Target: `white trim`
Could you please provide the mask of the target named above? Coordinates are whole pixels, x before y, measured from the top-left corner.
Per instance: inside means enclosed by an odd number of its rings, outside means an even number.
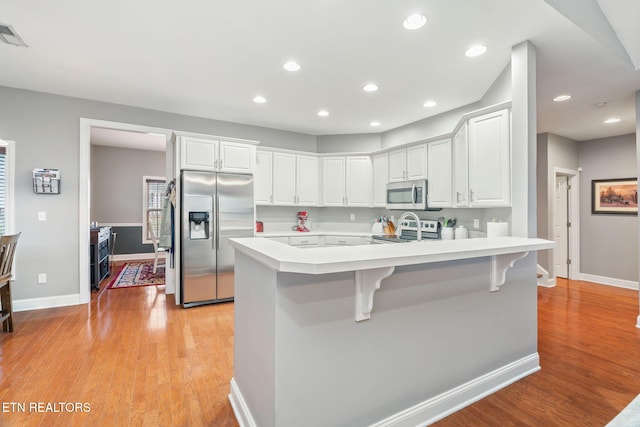
[[[228,398],[230,402],[237,421],[240,427],[258,427],[252,416],[247,404],[242,394],[235,381],[235,378],[232,377],[230,384],[230,391]]]
[[[539,356],[536,352],[474,379],[468,382],[408,408],[370,425],[370,427],[413,427],[431,424],[521,379],[540,370]],[[229,397],[236,419],[241,427],[256,427],[257,425],[251,414],[250,410],[234,378],[231,378]]]
[[[125,254],[116,254],[110,257],[110,262],[119,261],[145,260],[153,260],[155,257],[153,252],[149,253]],[[158,254],[159,259],[166,259],[164,251]]]
[[[13,311],[16,312],[51,308],[77,305],[82,304],[80,294],[71,294],[69,295],[65,295],[45,297],[15,300],[13,302]]]
[[[548,271],[547,271],[538,264],[537,267],[537,274],[541,274],[543,276],[539,278],[538,277],[537,282],[538,286],[547,287],[551,288],[556,286],[556,278],[550,278],[549,275]]]
[[[91,127],[98,127],[129,131],[162,134],[169,140],[172,131],[168,129],[116,122],[84,118],[80,118],[79,163],[78,181],[79,187],[78,225],[79,271],[79,304],[87,304],[90,300],[90,284],[89,257],[89,250],[82,250],[89,247],[90,237],[90,188],[89,184],[90,176],[90,142]]]
[[[639,290],[639,282],[635,281],[627,280],[595,275],[583,273],[580,273],[579,280],[591,282],[599,284],[617,287],[635,290]]]

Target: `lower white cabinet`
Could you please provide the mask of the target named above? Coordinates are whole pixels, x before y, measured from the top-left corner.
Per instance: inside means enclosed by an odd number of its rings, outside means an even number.
[[[427,144],[427,175],[428,197],[427,202],[429,207],[437,208],[452,207],[452,148],[451,139],[448,138],[440,141],[432,141]]]
[[[328,246],[347,246],[360,245],[364,243],[365,238],[357,236],[334,236],[328,235],[324,237],[324,244]]]
[[[321,241],[320,236],[310,236],[293,236],[289,237],[289,244],[292,246],[316,246],[320,245]]]

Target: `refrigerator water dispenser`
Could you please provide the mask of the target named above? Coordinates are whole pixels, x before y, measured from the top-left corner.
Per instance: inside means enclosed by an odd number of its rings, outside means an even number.
[[[191,211],[193,212],[189,212],[189,240],[203,240],[209,239],[209,222],[210,220],[208,211],[203,211],[195,212]]]

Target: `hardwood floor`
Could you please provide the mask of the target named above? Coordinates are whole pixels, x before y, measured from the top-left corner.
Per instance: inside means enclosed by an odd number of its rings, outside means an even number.
[[[187,309],[176,307],[172,296],[164,296],[164,287],[150,286],[130,289],[104,290],[93,294],[90,305],[15,313],[13,334],[0,333],[0,426],[238,426],[227,399],[233,359],[233,304],[227,303]],[[436,426],[603,426],[640,392],[640,331],[635,326],[638,309],[638,292],[582,282],[560,281],[557,288],[539,288],[539,348],[542,370],[440,421]],[[66,407],[58,402],[87,403],[91,412],[65,412]],[[29,405],[43,404],[35,410]],[[24,411],[16,404],[24,404]]]

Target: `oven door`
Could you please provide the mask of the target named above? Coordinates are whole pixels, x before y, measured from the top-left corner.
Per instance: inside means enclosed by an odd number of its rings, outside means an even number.
[[[386,209],[392,209],[419,210],[427,210],[427,180],[418,180],[416,181],[410,181],[391,183],[387,184],[386,203]]]

